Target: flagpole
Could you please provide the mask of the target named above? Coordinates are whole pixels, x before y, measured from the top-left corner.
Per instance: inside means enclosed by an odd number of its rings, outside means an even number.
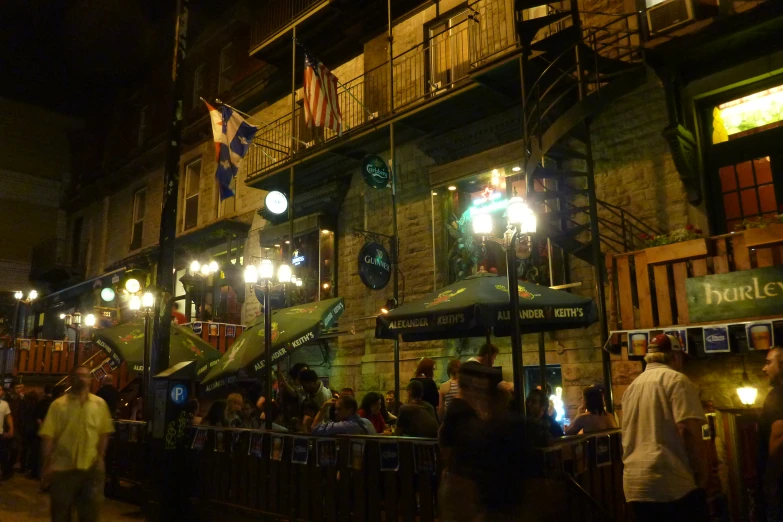
[[[259,123],[262,124],[264,128],[272,124],[271,123],[267,123],[259,119],[258,118],[240,110],[216,98],[215,102],[221,105],[223,105],[229,108],[233,111],[243,116],[248,120],[254,120]],[[289,134],[288,137],[292,138],[303,145],[307,146],[306,142],[299,140],[292,135]],[[200,96],[200,100],[207,103],[207,100]]]
[[[295,178],[295,169],[292,164],[289,169],[289,238],[288,263],[293,259],[294,237],[294,196],[295,188],[294,184]],[[292,31],[293,31],[292,50],[291,95],[291,124],[292,134],[297,132],[294,126],[296,119],[296,25],[294,25]],[[288,307],[292,306],[291,294],[290,291],[286,293],[286,303]],[[296,144],[292,141],[292,154]],[[320,280],[319,282],[319,296],[320,294]],[[292,135],[292,140],[297,139]]]

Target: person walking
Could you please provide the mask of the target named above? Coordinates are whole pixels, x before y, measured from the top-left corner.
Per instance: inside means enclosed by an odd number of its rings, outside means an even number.
[[[709,518],[705,489],[709,477],[707,455],[701,429],[706,420],[697,389],[681,372],[684,354],[676,337],[661,334],[652,339],[645,357],[647,368],[629,387],[623,395],[623,483],[626,500],[631,504],[638,522],[666,521],[671,522],[707,522]]]
[[[445,417],[446,412],[451,402],[459,393],[459,388],[458,375],[461,364],[460,359],[454,359],[449,362],[447,366],[447,372],[449,380],[441,385],[439,391],[440,397],[438,410],[437,412],[439,418],[442,422]]]
[[[783,493],[783,348],[775,347],[768,351],[763,371],[767,376],[772,387],[764,402],[758,423],[758,466],[757,475],[760,485],[759,512],[766,515],[767,522],[783,522],[783,507],[781,497]]]
[[[119,401],[119,392],[114,385],[114,379],[112,375],[108,374],[103,378],[101,388],[97,391],[96,395],[105,401],[113,418],[116,418],[117,412],[117,405]]]
[[[51,507],[51,522],[72,522],[72,509],[76,510],[79,522],[97,522],[100,518],[105,478],[105,467],[104,458],[108,443],[109,434],[115,431],[109,410],[104,400],[88,392],[92,376],[87,366],[76,366],[70,376],[71,389],[68,393],[52,402],[39,434],[42,440],[43,476],[44,483],[50,485]]]

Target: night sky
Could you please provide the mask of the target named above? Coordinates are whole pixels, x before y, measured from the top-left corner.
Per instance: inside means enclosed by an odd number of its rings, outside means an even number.
[[[3,2],[0,13],[0,96],[44,107],[89,121],[102,115],[117,89],[143,83],[147,71],[156,63],[170,59],[175,0],[26,0]],[[194,36],[203,24],[233,4],[235,0],[192,0],[190,4],[191,20],[189,35]]]

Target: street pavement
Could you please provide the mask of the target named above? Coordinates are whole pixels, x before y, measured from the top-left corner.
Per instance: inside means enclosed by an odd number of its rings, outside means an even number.
[[[49,509],[49,498],[48,494],[40,492],[38,481],[30,480],[17,473],[12,479],[0,483],[0,522],[45,522],[50,520]],[[131,522],[135,520],[142,520],[138,507],[130,504],[113,500],[107,498],[102,512],[102,522]]]

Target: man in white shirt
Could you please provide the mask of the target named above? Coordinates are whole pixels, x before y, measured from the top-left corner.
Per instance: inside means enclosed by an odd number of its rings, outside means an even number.
[[[708,479],[708,460],[700,429],[706,421],[696,387],[681,372],[684,354],[676,338],[662,334],[652,339],[645,359],[647,366],[643,374],[632,383],[622,397],[623,415],[622,425],[623,437],[624,489],[626,500],[632,504],[637,522],[657,521],[676,522],[705,522],[710,519],[704,490]]]
[[[11,452],[11,446],[13,442],[14,432],[14,425],[9,403],[4,399],[5,393],[4,389],[0,385],[0,480],[6,480],[10,478],[12,473],[12,464],[10,460]]]
[[[311,400],[320,409],[325,402],[332,399],[332,394],[330,390],[323,385],[314,370],[307,369],[299,373],[299,379],[305,392],[305,396],[304,400]]]

